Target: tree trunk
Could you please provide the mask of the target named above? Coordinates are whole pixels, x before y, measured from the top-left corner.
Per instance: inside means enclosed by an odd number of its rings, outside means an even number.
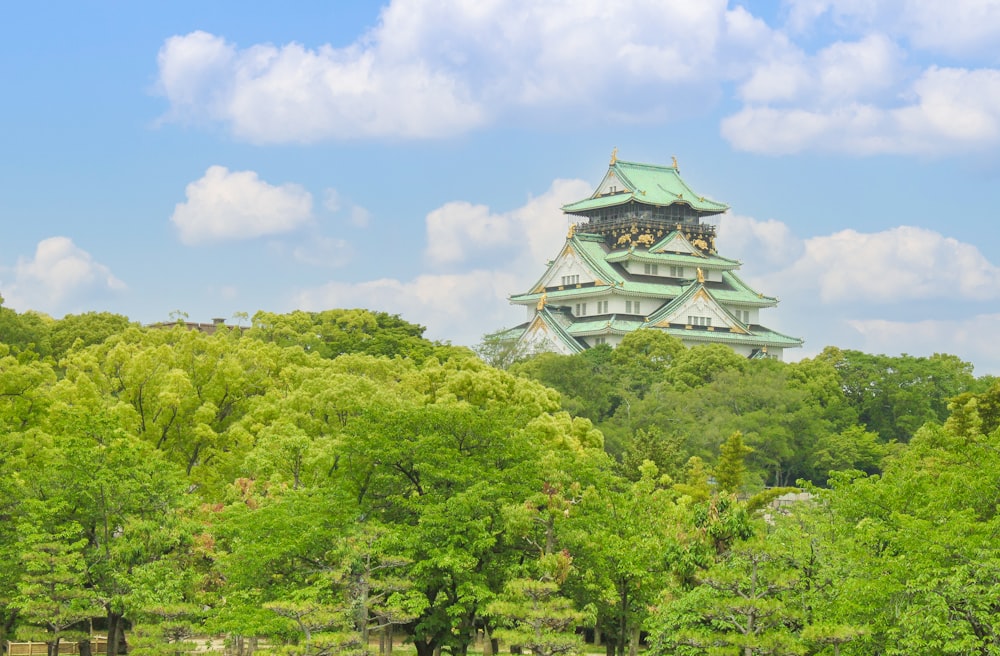
[[[12,610],[8,614],[1,616],[0,623],[0,649],[6,646],[7,639],[16,621],[17,616],[17,612]]]
[[[629,656],[637,656],[641,634],[639,626],[631,627],[629,643]]]
[[[107,616],[107,643],[106,656],[117,656],[119,652],[120,640],[120,636],[122,615],[109,610]]]
[[[415,640],[414,645],[418,656],[435,656],[435,652],[437,651],[437,647],[435,643],[421,640]]]
[[[80,656],[91,656],[92,652],[92,646],[89,637],[78,642],[78,648]]]
[[[493,649],[492,640],[489,631],[488,625],[484,623],[483,630],[483,645],[482,649],[483,653],[483,656],[494,656],[495,650]]]
[[[601,630],[599,626],[594,626],[594,645],[599,647],[602,643],[602,637]]]

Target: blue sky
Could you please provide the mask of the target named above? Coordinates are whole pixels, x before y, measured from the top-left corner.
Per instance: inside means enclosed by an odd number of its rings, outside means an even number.
[[[976,364],[976,372],[1000,374],[1000,220],[1000,0],[858,0],[718,1],[398,0],[390,3],[115,2],[6,4],[0,22],[0,219],[0,291],[9,307],[61,315],[107,309],[146,323],[166,319],[177,309],[200,322],[241,312],[358,307],[386,310],[427,326],[429,337],[473,345],[483,333],[524,320],[505,297],[526,290],[561,246],[568,223],[558,207],[588,195],[604,174],[613,147],[622,159],[666,164],[676,155],[683,176],[697,191],[732,206],[720,220],[719,253],[743,260],[743,277],[782,304],[764,315],[765,324],[807,341],[792,357],[809,357],[828,345],[885,353],[954,353]]]

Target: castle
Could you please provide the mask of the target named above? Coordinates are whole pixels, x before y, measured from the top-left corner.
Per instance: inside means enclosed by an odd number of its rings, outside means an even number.
[[[703,220],[726,212],[729,206],[696,194],[681,178],[675,157],[671,167],[620,161],[614,152],[605,177],[591,196],[562,207],[564,213],[580,219],[571,225],[564,246],[529,292],[510,296],[510,303],[525,306],[529,320],[511,333],[527,351],[552,351],[569,355],[600,344],[617,345],[627,333],[644,328],[662,330],[681,339],[686,346],[720,342],[749,358],[771,357],[781,359],[785,348],[801,347],[803,341],[762,326],[759,317],[761,309],[777,306],[777,299],[755,291],[735,274],[741,263],[716,253],[716,227]]]

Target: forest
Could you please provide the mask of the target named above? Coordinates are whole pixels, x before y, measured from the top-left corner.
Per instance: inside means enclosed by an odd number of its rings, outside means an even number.
[[[1000,654],[1000,382],[950,354],[886,356],[833,348],[797,363],[745,359],[718,345],[689,348],[661,332],[637,331],[615,349],[597,347],[575,356],[514,354],[489,335],[476,350],[427,340],[423,328],[394,315],[362,310],[257,314],[211,335],[177,326],[143,327],[118,314],[94,312],[56,319],[0,305],[0,640],[45,642],[53,656],[69,641],[87,656],[92,632],[108,636],[107,655],[167,656],[190,652],[200,636],[216,636],[230,654],[356,655],[407,650],[420,656],[513,653],[541,656],[601,652],[610,656],[724,654]]]

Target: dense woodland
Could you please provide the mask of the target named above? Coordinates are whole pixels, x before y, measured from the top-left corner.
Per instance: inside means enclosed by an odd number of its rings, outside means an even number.
[[[123,636],[132,655],[174,654],[190,649],[192,635],[224,635],[230,648],[318,656],[408,649],[422,656],[513,649],[540,656],[604,649],[612,656],[643,650],[656,654],[1000,654],[1000,383],[950,355],[888,357],[832,348],[798,364],[745,360],[721,345],[685,349],[674,338],[647,330],[630,335],[616,351],[601,346],[574,356],[512,354],[488,337],[477,351],[425,340],[422,329],[395,316],[358,310],[256,314],[246,327],[208,335],[179,327],[143,328],[116,314],[91,313],[55,319],[0,309],[0,638],[56,643],[107,631],[111,655]],[[772,501],[795,486],[812,499],[776,508]]]

